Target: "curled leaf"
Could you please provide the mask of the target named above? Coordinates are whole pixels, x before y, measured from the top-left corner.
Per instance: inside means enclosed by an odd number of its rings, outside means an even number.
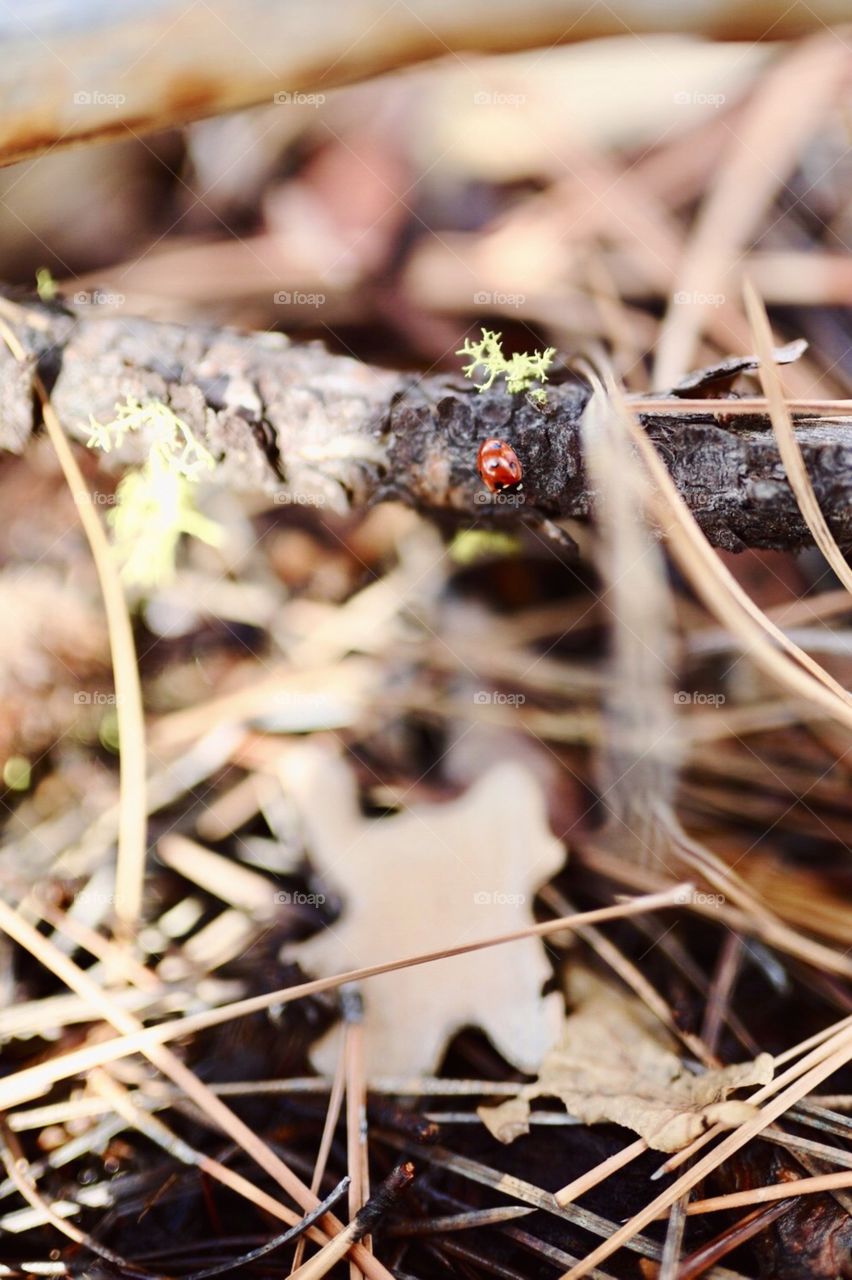
[[[762,1053],[754,1061],[693,1074],[678,1057],[666,1032],[641,1002],[614,989],[589,972],[580,970],[571,975],[571,996],[576,1008],[565,1020],[562,1036],[543,1060],[537,1081],[520,1089],[518,1096],[496,1107],[480,1107],[479,1116],[497,1140],[509,1143],[529,1130],[530,1101],[541,1096],[559,1097],[572,1117],[589,1124],[612,1122],[631,1129],[643,1138],[652,1149],[668,1152],[678,1151],[714,1124],[733,1127],[753,1117],[756,1109],[747,1102],[728,1098],[735,1089],[769,1083],[773,1074],[773,1058]]]

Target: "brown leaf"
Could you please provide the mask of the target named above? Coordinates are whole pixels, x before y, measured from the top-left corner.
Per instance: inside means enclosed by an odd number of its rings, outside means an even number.
[[[748,1103],[727,1098],[734,1089],[767,1083],[773,1077],[772,1055],[762,1054],[752,1062],[721,1068],[694,1075],[684,1066],[659,1022],[639,1000],[621,993],[587,971],[579,970],[570,975],[571,997],[576,1009],[566,1019],[560,1041],[544,1058],[537,1081],[520,1089],[518,1096],[496,1107],[481,1107],[478,1114],[493,1135],[506,1144],[529,1131],[530,1100],[542,1096],[559,1097],[571,1115],[588,1124],[613,1122],[634,1130],[654,1149],[674,1153],[716,1122],[732,1128],[753,1116],[754,1108]]]
[[[531,773],[515,764],[499,764],[454,802],[417,806],[383,819],[364,819],[351,772],[340,760],[311,747],[288,759],[283,780],[303,819],[311,862],[345,902],[341,919],[300,945],[293,953],[306,968],[322,975],[445,948],[520,929],[533,923],[532,904],[536,889],[562,868],[565,849],[549,830],[543,794]],[[367,1073],[405,1075],[434,1071],[450,1036],[466,1025],[480,1026],[512,1064],[531,1071],[560,1031],[563,1003],[557,992],[542,998],[542,986],[552,974],[540,939],[533,938],[379,976],[364,985]],[[314,1047],[313,1060],[322,1071],[332,1072],[339,1044],[334,1032]]]

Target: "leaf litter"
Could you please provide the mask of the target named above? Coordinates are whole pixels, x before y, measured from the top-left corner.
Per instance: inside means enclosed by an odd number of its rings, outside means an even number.
[[[573,1010],[566,1018],[558,1043],[545,1055],[535,1083],[523,1086],[517,1097],[494,1107],[479,1107],[478,1114],[494,1137],[506,1144],[529,1132],[530,1103],[541,1097],[559,1097],[572,1117],[587,1124],[614,1123],[632,1129],[655,1151],[678,1152],[713,1124],[730,1129],[755,1116],[755,1106],[728,1096],[738,1089],[767,1084],[773,1077],[773,1058],[763,1053],[751,1062],[694,1073],[675,1051],[674,1043],[642,1002],[615,989],[590,971],[573,966],[568,977],[568,997]]]

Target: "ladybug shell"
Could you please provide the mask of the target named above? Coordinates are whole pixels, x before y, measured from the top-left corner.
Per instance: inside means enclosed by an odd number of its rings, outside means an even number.
[[[495,438],[488,438],[480,446],[477,457],[477,470],[483,482],[493,492],[499,492],[507,488],[519,486],[523,475],[523,470],[519,459],[513,448],[507,443]]]

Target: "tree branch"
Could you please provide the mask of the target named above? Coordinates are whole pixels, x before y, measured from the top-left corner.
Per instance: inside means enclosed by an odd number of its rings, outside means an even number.
[[[39,303],[21,307],[5,301],[2,308],[29,357],[22,365],[6,350],[0,351],[0,446],[21,453],[34,427],[33,374],[39,370],[66,431],[77,440],[88,440],[90,415],[107,423],[127,397],[167,402],[217,458],[216,480],[237,489],[270,493],[276,502],[325,507],[344,513],[386,498],[399,500],[434,518],[505,527],[547,518],[587,518],[595,505],[582,462],[580,420],[589,392],[586,382],[567,371],[548,386],[546,409],[497,388],[483,395],[463,379],[439,375],[417,378],[364,365],[349,357],[331,355],[320,344],[293,345],[282,334],[254,334],[83,312],[78,315]],[[731,549],[749,546],[790,550],[811,544],[765,413],[725,414],[682,408],[674,396],[642,415],[642,423],[667,462],[678,488],[714,545]],[[852,418],[798,420],[797,434],[820,505],[840,546],[852,547]],[[510,440],[524,466],[523,496],[495,498],[486,492],[474,467],[478,446],[487,435]],[[149,441],[136,433],[103,463],[125,465],[145,458]]]
[[[508,52],[604,36],[663,31],[739,40],[786,39],[849,20],[845,0],[810,0],[809,5],[789,5],[783,0],[768,0],[760,6],[732,6],[725,0],[700,0],[689,5],[631,0],[616,9],[579,0],[472,0],[451,6],[440,0],[388,6],[369,0],[210,0],[198,6],[179,0],[31,0],[20,17],[15,6],[5,6],[0,21],[4,58],[0,67],[0,165],[13,163],[61,145],[146,132],[259,103],[272,103],[275,93],[313,93],[453,52]]]

